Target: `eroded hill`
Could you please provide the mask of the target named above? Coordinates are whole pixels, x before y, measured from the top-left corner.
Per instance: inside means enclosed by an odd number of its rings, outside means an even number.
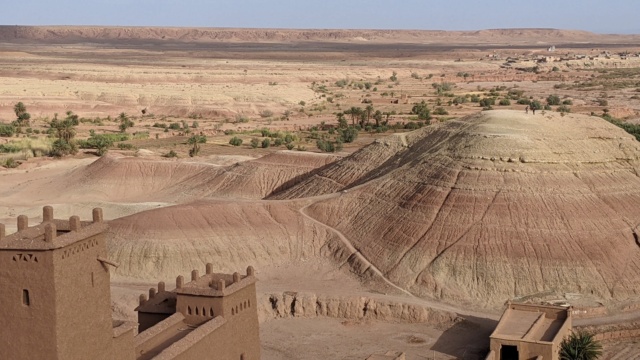
[[[598,118],[578,115],[534,115],[511,111],[491,111],[409,134],[409,146],[383,163],[384,171],[369,170],[366,183],[360,180],[340,181],[351,170],[343,160],[322,170],[329,180],[318,175],[281,194],[285,197],[320,195],[317,188],[333,191],[348,189],[339,196],[328,196],[307,208],[307,214],[344,234],[363,255],[393,282],[417,294],[459,302],[498,304],[509,298],[551,291],[592,294],[605,301],[621,300],[636,296],[640,287],[640,247],[634,238],[634,229],[640,222],[640,179],[638,175],[640,144],[622,130]],[[364,148],[359,156],[365,164],[367,151],[377,163],[377,151]],[[341,183],[327,187],[326,183]]]

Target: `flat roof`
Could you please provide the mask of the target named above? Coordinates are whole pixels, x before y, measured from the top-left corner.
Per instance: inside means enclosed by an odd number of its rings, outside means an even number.
[[[69,221],[56,219],[38,224],[4,237],[0,241],[0,250],[14,250],[41,251],[52,250],[62,248],[87,239],[88,238],[104,232],[108,229],[108,225],[102,222],[80,221],[80,228],[76,231],[70,231]],[[51,243],[45,241],[45,226],[49,223],[56,225],[56,236]]]
[[[505,311],[491,337],[493,338],[542,342],[552,342],[567,319],[563,318],[548,318],[545,309],[551,308],[547,306],[517,305],[514,309],[511,305]],[[558,308],[558,310],[569,311],[566,309]]]

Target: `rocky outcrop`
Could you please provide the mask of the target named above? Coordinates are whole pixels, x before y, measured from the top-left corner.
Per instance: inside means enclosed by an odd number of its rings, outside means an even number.
[[[373,297],[343,296],[325,296],[312,293],[292,292],[262,294],[259,300],[260,305],[259,313],[262,320],[280,318],[301,317],[305,318],[324,317],[361,320],[401,321],[413,323],[450,324],[457,320],[457,315],[454,313],[432,309],[424,306],[383,299],[377,299]]]

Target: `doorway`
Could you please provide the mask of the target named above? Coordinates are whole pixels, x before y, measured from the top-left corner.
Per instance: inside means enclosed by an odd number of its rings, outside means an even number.
[[[503,360],[519,360],[519,355],[518,351],[517,346],[512,346],[502,345],[501,350],[500,359]]]

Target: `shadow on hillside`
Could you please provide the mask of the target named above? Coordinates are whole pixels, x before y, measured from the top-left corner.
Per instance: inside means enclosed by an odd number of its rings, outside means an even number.
[[[495,328],[498,322],[494,320],[469,316],[462,316],[463,320],[454,324],[441,335],[431,349],[441,353],[453,356],[459,359],[468,360],[484,360],[489,350],[489,337]]]

